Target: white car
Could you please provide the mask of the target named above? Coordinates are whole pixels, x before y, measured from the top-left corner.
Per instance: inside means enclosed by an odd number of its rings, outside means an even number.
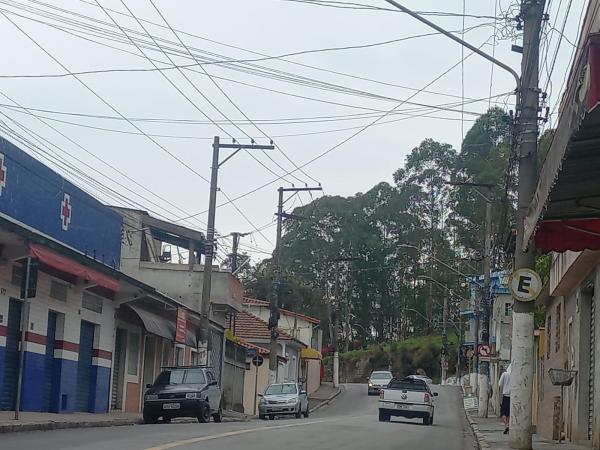
[[[419,375],[415,374],[416,375],[409,375],[408,378],[416,379],[424,381],[428,386],[431,386],[433,383],[432,379],[428,377],[423,375]]]
[[[422,419],[424,425],[432,425],[434,418],[434,406],[433,397],[437,396],[437,393],[432,393],[428,385],[423,380],[412,377],[393,379],[384,390],[381,391],[379,403],[379,422],[389,422],[392,416],[398,416],[412,419],[417,418]]]

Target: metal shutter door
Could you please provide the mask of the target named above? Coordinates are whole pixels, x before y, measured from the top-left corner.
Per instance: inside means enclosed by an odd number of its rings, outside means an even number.
[[[22,305],[20,301],[10,299],[7,326],[6,346],[5,355],[5,368],[2,394],[0,404],[0,409],[5,410],[13,410],[15,406],[18,374],[19,368],[19,354],[18,347],[20,339],[20,326]]]
[[[111,407],[111,409],[116,410],[121,409],[121,397],[119,394],[120,371],[122,370],[122,366],[121,362],[122,356],[123,336],[124,332],[120,329],[116,330],[115,346],[114,363],[112,377]]]
[[[43,395],[43,407],[45,411],[50,411],[51,407],[51,395],[53,376],[54,354],[54,345],[56,328],[57,316],[56,312],[49,311],[48,316],[47,337],[45,359],[45,383]]]
[[[594,381],[595,363],[595,336],[596,308],[594,295],[592,296],[591,303],[590,337],[589,371],[590,370],[588,382],[589,391],[588,418],[588,439],[592,439],[594,415],[594,403],[595,391],[594,393],[595,385]]]
[[[212,368],[213,373],[220,387],[222,387],[222,381],[221,377],[223,354],[223,334],[210,329],[211,348],[210,357],[210,362],[209,364]]]
[[[86,412],[90,411],[90,387],[93,342],[94,340],[94,325],[85,321],[81,321],[81,328],[79,348],[79,354],[77,376],[77,384],[76,395],[75,410],[81,412]]]

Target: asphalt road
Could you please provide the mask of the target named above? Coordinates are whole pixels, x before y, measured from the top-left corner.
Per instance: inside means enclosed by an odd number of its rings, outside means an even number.
[[[377,415],[377,397],[367,397],[365,385],[346,385],[345,390],[334,402],[305,419],[285,418],[273,421],[253,421],[242,423],[202,424],[165,424],[16,433],[0,435],[0,450],[165,450],[169,449],[184,450],[198,449],[207,450],[343,450],[364,449],[389,450],[395,449],[442,450],[471,450],[475,448],[464,414],[458,389],[451,387],[433,387],[440,394],[436,399],[435,422],[433,426],[424,426],[417,420],[392,419],[391,423],[379,423]]]

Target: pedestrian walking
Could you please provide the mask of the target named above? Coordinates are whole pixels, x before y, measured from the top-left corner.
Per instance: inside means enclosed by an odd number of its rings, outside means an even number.
[[[501,407],[500,405],[501,416],[505,427],[504,434],[509,434],[510,412],[510,404],[511,384],[510,379],[511,369],[511,365],[510,363],[506,370],[501,376],[498,383],[498,392],[502,394],[501,401]]]

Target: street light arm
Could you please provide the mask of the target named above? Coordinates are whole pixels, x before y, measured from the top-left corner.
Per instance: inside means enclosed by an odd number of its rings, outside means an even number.
[[[482,51],[476,47],[461,39],[439,26],[393,0],[384,0],[388,3],[394,6],[402,11],[446,36],[496,65],[507,71],[514,77],[516,84],[515,92],[519,92],[521,85],[520,77],[517,72],[507,65],[488,54]]]

